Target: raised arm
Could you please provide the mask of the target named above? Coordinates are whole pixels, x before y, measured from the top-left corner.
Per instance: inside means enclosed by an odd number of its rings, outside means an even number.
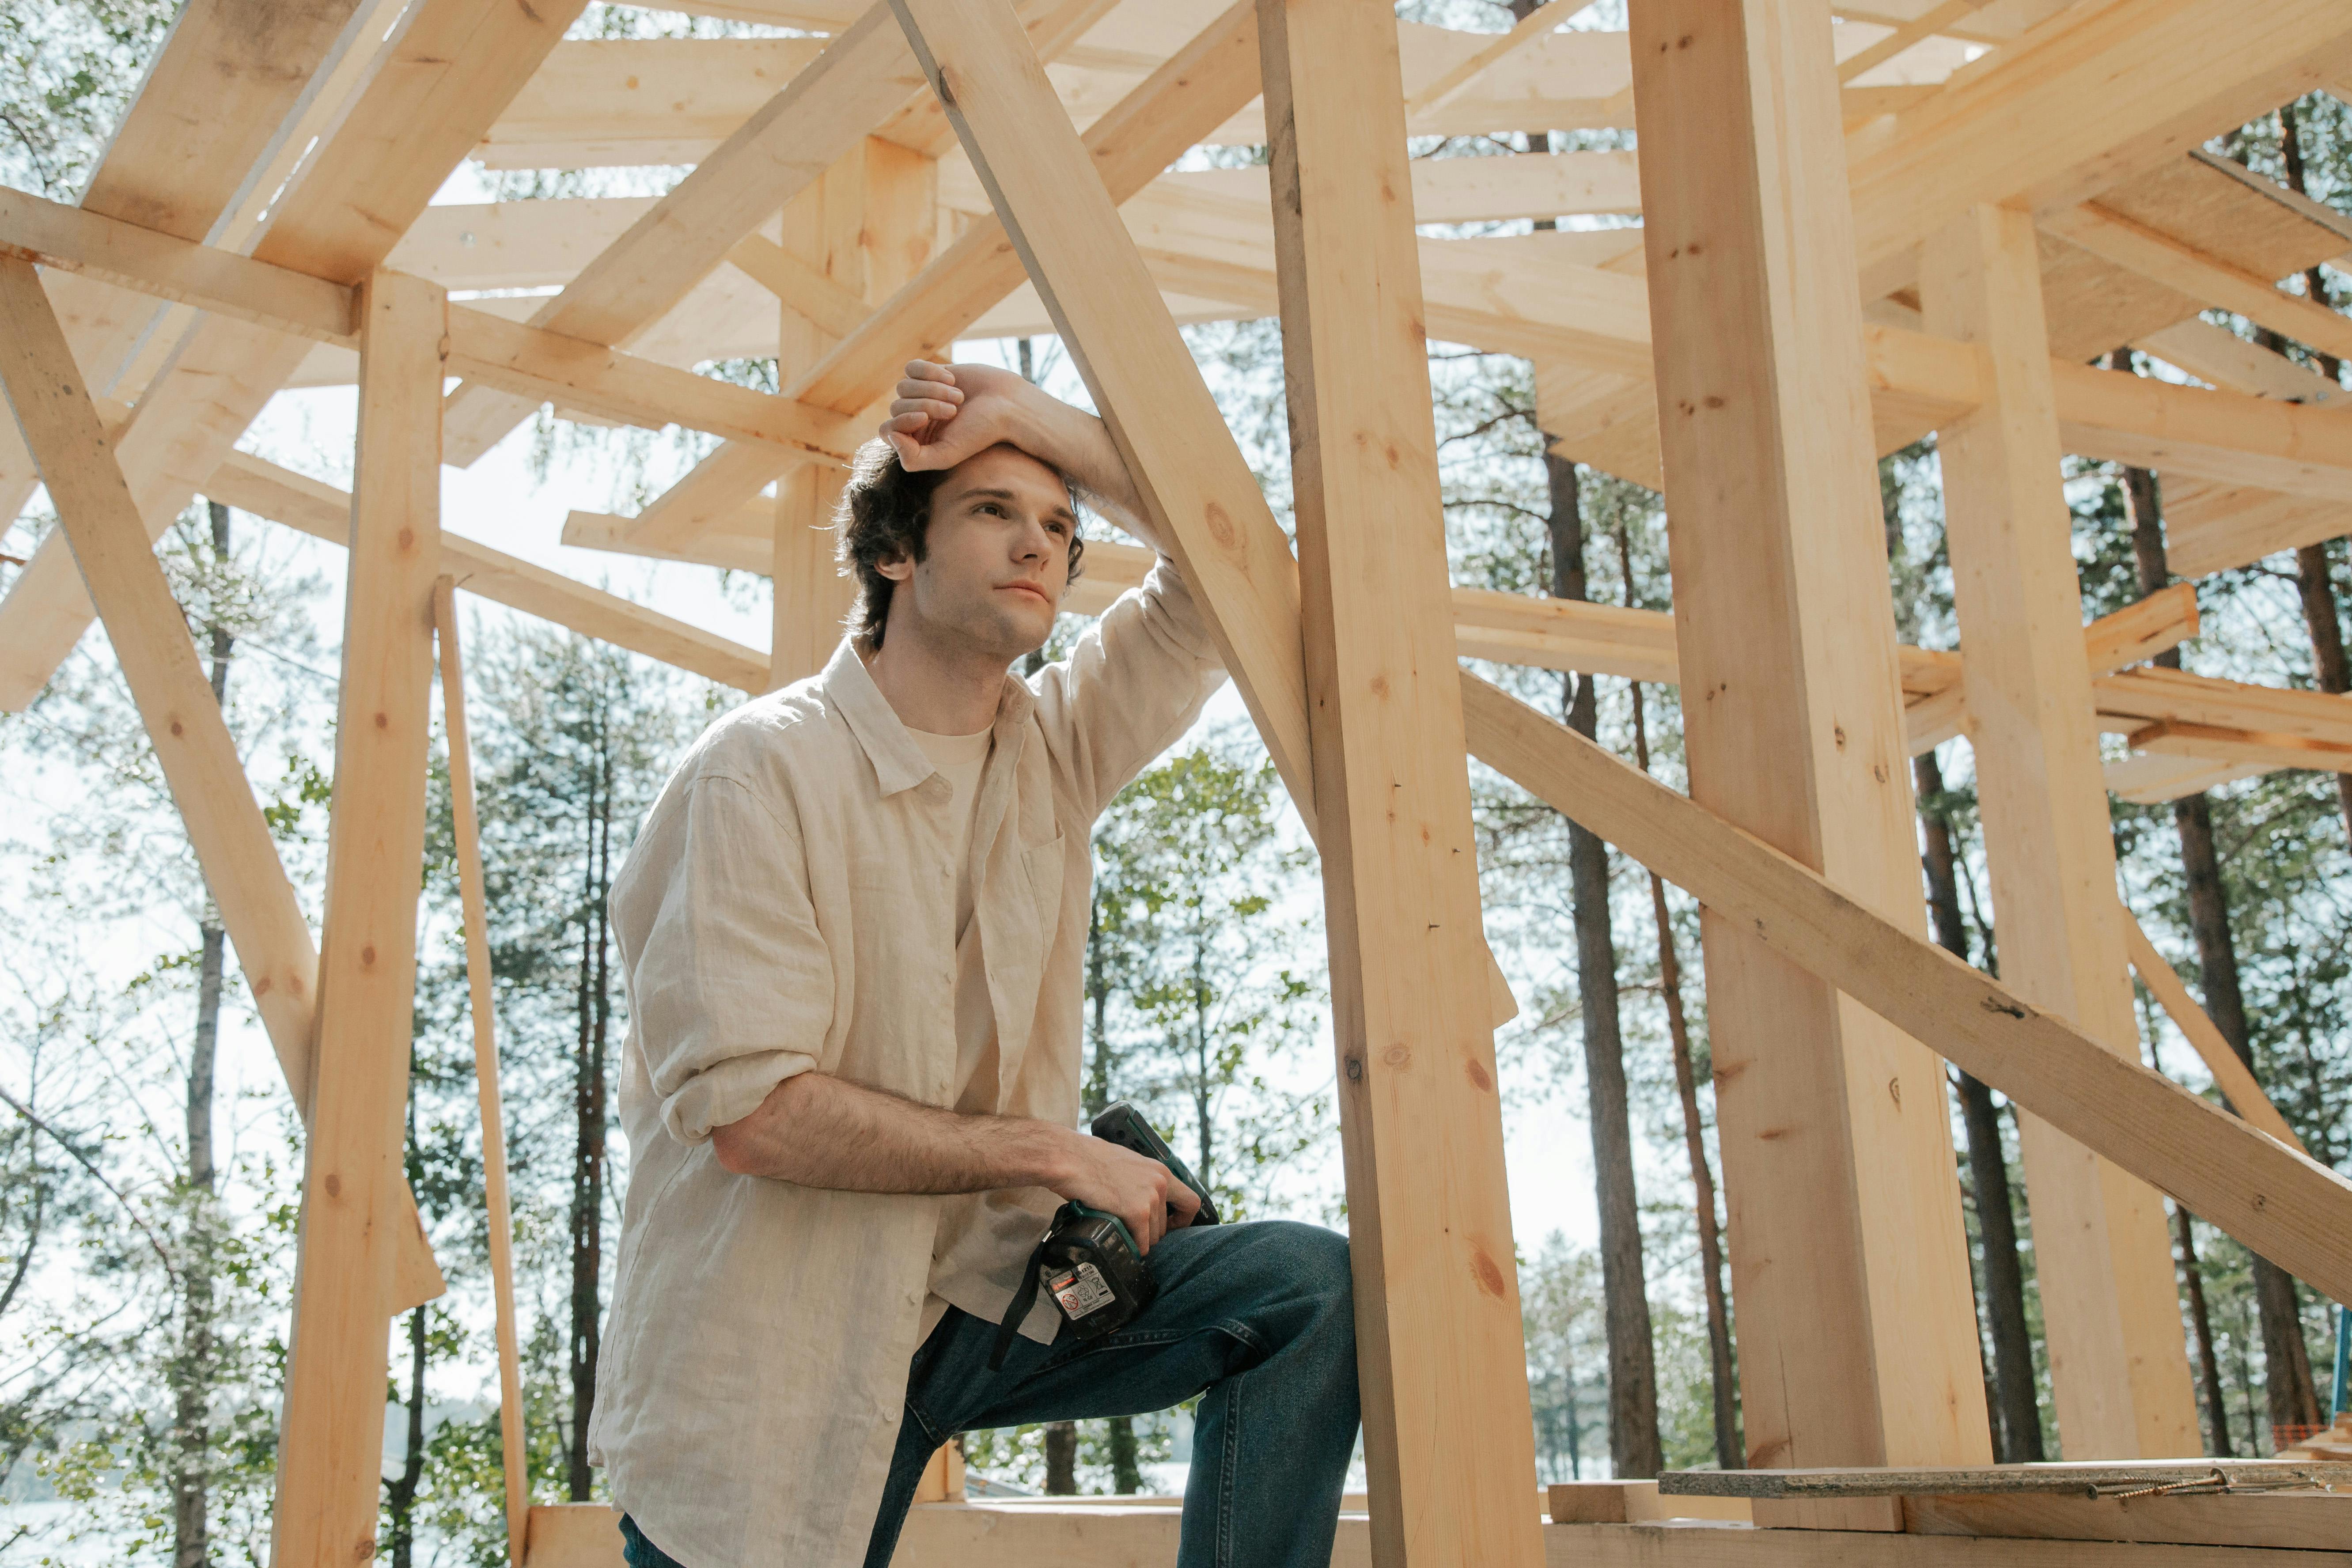
[[[1034,1185],[1120,1216],[1146,1252],[1169,1226],[1168,1205],[1176,1205],[1181,1225],[1198,1208],[1198,1198],[1161,1164],[1113,1144],[1045,1121],[1019,1118],[961,1114],[929,1107],[814,1071],[780,1082],[751,1116],[713,1130],[712,1142],[719,1163],[736,1174],[775,1178],[808,1187],[876,1193],[953,1194]]]
[[[919,360],[908,363],[881,431],[909,471],[946,468],[1000,442],[1014,446],[1060,470],[1093,505],[1134,537],[1165,553],[1103,421],[1044,392],[1010,370],[974,364],[941,364]]]

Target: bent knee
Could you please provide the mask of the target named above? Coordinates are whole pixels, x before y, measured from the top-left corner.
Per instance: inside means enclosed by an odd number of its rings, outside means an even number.
[[[1344,1235],[1324,1227],[1297,1221],[1278,1220],[1261,1222],[1277,1231],[1276,1247],[1286,1276],[1305,1293],[1343,1308],[1352,1301],[1352,1280],[1349,1240]]]

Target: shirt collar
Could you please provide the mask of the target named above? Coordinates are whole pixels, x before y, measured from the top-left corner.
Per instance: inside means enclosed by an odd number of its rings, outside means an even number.
[[[819,681],[826,699],[837,709],[875,768],[880,792],[886,798],[919,784],[937,770],[877,686],[852,640],[845,637],[824,669]],[[1027,721],[1035,700],[1024,683],[1008,671],[994,725],[1001,744],[1010,731]]]

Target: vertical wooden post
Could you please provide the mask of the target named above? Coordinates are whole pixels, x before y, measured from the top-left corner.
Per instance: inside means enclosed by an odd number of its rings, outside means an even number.
[[[462,657],[452,577],[444,574],[434,584],[433,606],[442,687],[456,853],[458,868],[478,1093],[500,1398],[499,1419],[511,1568],[522,1568],[530,1508],[513,1276],[511,1217],[487,920],[486,890],[473,778]]]
[[[1906,931],[1925,931],[1875,466],[1828,0],[1634,0],[1631,29],[1652,319],[1692,796],[1801,860]],[[1892,1026],[1711,912],[1701,919],[1735,1279],[1748,1462],[1759,1467],[1989,1464],[1990,1442],[1941,1063]]]
[[[1395,26],[1388,5],[1365,0],[1260,0],[1259,19],[1297,509],[1302,631],[1337,1035],[1374,1562],[1383,1564],[1534,1564],[1542,1559],[1541,1535],[1527,1496],[1535,1459],[1504,1159],[1481,912]]]
[[[937,219],[936,163],[919,153],[871,136],[785,207],[782,232],[783,247],[873,304],[879,304],[919,273],[933,254]],[[830,524],[845,473],[828,465],[801,464],[778,480],[771,686],[776,689],[820,671],[840,637],[840,622],[854,595],[854,584],[836,571]],[[787,304],[780,309],[779,380],[785,384],[819,362],[838,340]]]
[[[365,1562],[373,1553],[383,1443],[394,1225],[400,1206],[425,820],[434,584],[439,554],[438,492],[446,294],[424,280],[379,269],[363,284],[359,423],[320,983],[319,1034],[271,1557],[279,1565]]]
[[[2005,982],[2029,1001],[2067,1017],[2117,1053],[2138,1060],[2138,1040],[2087,667],[2082,655],[2082,607],[2070,536],[2033,221],[2026,211],[1979,205],[1950,223],[1923,247],[1920,297],[1930,331],[1982,345],[1988,354],[1984,402],[1938,436],[1948,535],[1967,671],[1968,710]],[[2060,1436],[2068,1459],[2189,1457],[2203,1452],[2182,1332],[2166,1216],[2157,1192],[2022,1110],[2019,1118]]]

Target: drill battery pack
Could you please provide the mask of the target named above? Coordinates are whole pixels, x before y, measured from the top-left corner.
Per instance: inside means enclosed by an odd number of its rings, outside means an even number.
[[[1071,1200],[1061,1206],[1028,1262],[1024,1279],[1001,1324],[989,1365],[997,1370],[1041,1289],[1055,1301],[1072,1334],[1083,1339],[1097,1338],[1121,1329],[1150,1305],[1158,1289],[1147,1259],[1120,1217]],[[1201,1199],[1192,1225],[1214,1225],[1219,1218],[1205,1189],[1138,1111],[1122,1100],[1107,1109],[1091,1124],[1092,1134],[1162,1163]]]

